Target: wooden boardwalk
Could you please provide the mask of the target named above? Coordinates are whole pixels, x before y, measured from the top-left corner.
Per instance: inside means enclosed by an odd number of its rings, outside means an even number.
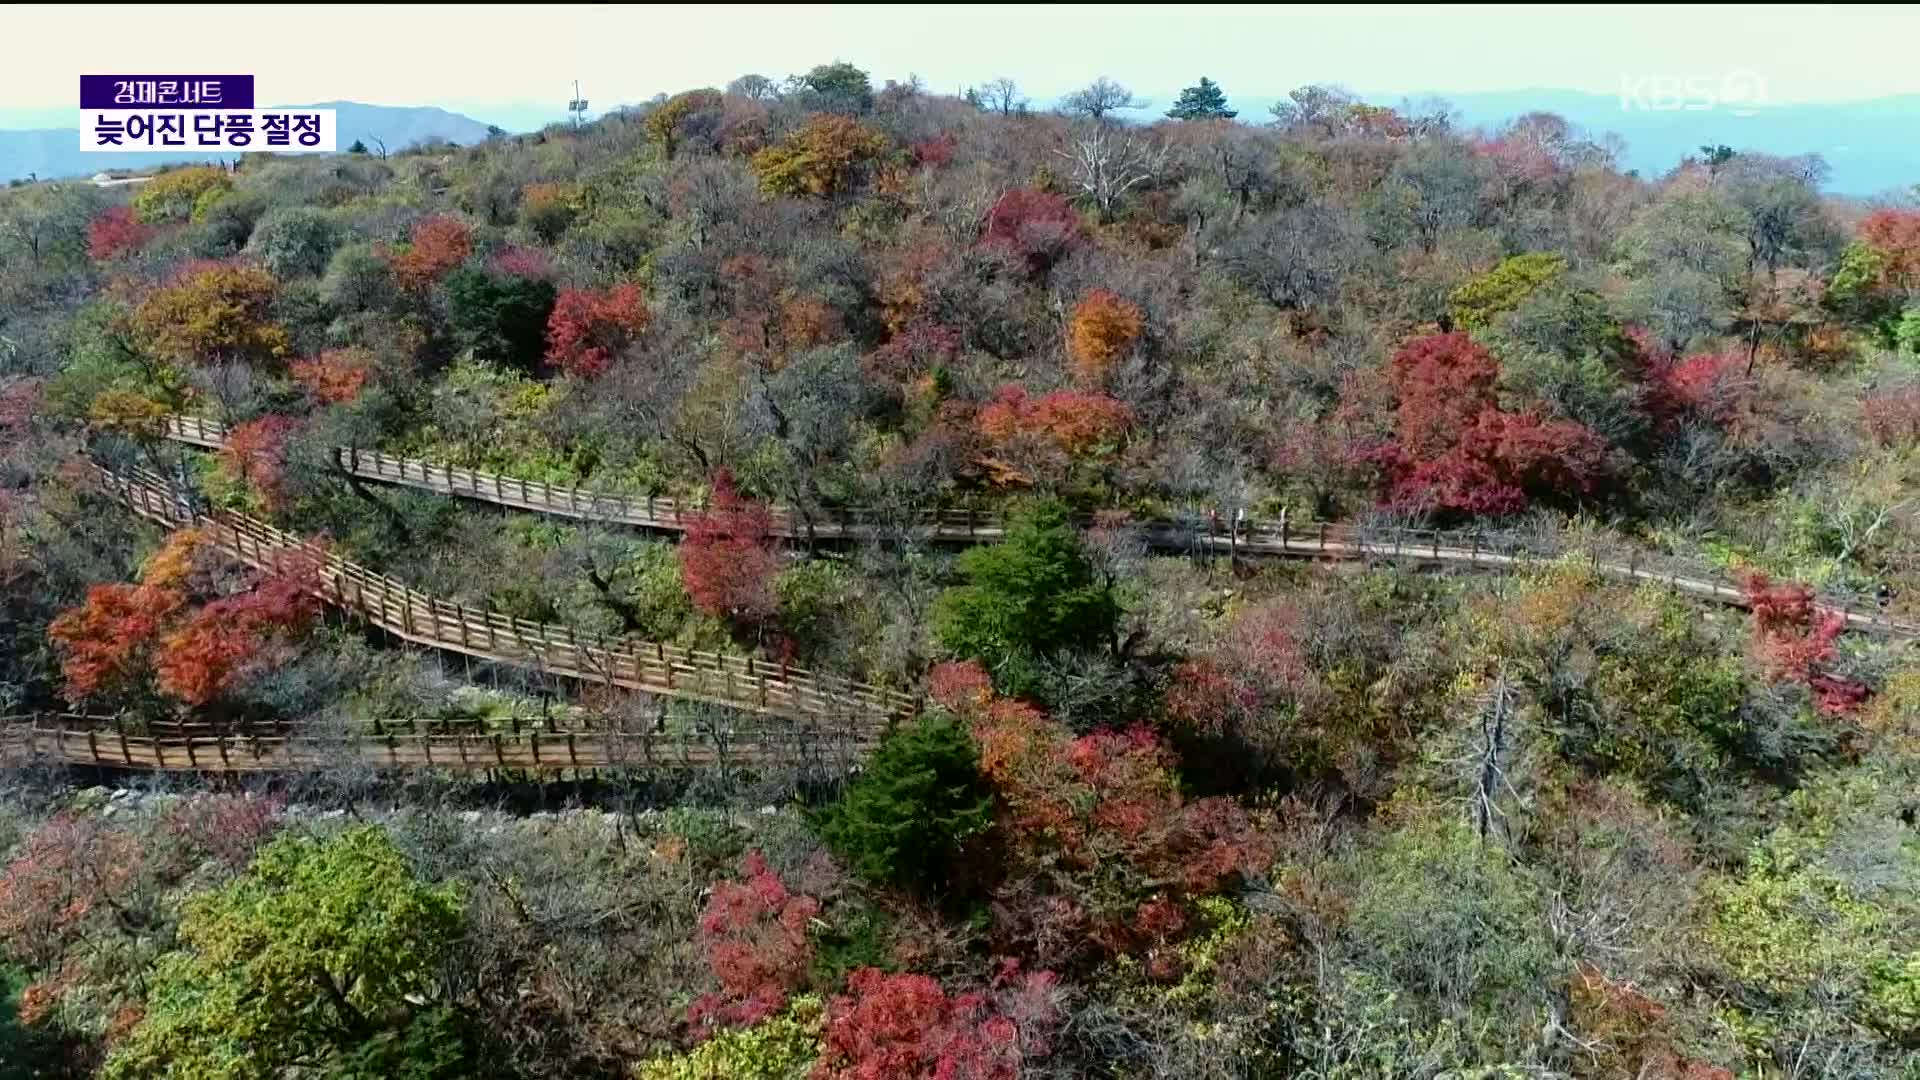
[[[1345,524],[1244,518],[1205,511],[1189,521],[1131,520],[1124,524],[1147,545],[1157,550],[1213,554],[1425,563],[1508,573],[1557,561],[1564,555],[1478,532],[1413,529],[1372,530]],[[698,509],[672,500],[559,486],[352,448],[336,450],[340,467],[355,477],[550,515],[669,532],[683,532]],[[778,507],[772,511],[773,533],[793,540],[915,540],[961,544],[995,542],[1005,535],[1005,519],[996,513],[967,510],[927,510],[906,517],[856,508],[812,515]],[[1705,564],[1653,555],[1632,547],[1623,559],[1588,556],[1593,571],[1618,580],[1656,585],[1710,602],[1747,607],[1746,591]],[[1891,618],[1873,607],[1842,597],[1820,597],[1822,607],[1843,613],[1849,629],[1920,639],[1920,625]],[[169,439],[208,448],[224,447],[226,427],[198,417],[172,416],[166,429]]]
[[[314,595],[404,640],[479,658],[587,681],[722,705],[749,712],[796,717],[860,715],[870,717],[876,729],[918,710],[918,700],[912,695],[766,661],[627,638],[582,633],[569,626],[528,621],[441,600],[246,515],[220,511],[204,514],[162,478],[146,470],[114,471],[95,464],[96,479],[136,513],[165,526],[199,528],[220,550],[253,567],[297,573],[310,580]]]
[[[341,768],[553,771],[612,769],[664,770],[721,767],[806,769],[843,774],[858,765],[877,745],[877,734],[864,723],[796,725],[785,731],[708,732],[691,735],[580,730],[542,730],[531,724],[513,731],[464,731],[389,722],[351,735],[329,736],[310,732],[234,733],[167,729],[164,733],[131,734],[115,726],[81,718],[37,715],[0,718],[0,766],[18,767],[37,762],[144,770],[212,772],[306,771]]]

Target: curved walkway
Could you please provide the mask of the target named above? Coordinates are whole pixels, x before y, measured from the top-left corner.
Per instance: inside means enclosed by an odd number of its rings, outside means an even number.
[[[534,622],[441,600],[345,559],[317,545],[240,513],[203,514],[161,477],[146,470],[116,471],[94,464],[96,479],[139,515],[168,527],[201,529],[217,547],[246,564],[263,569],[296,571],[312,579],[311,591],[320,598],[402,639],[483,659],[666,696],[703,701],[752,712],[796,717],[866,715],[878,726],[917,710],[918,700],[906,694],[780,664],[626,638],[582,633],[569,626]]]
[[[1125,524],[1151,547],[1162,551],[1428,563],[1507,572],[1558,561],[1564,553],[1531,548],[1508,537],[1469,532],[1411,529],[1372,530],[1332,523],[1242,518],[1208,512],[1191,521],[1133,520]],[[683,532],[699,509],[667,499],[617,494],[548,484],[353,448],[337,449],[339,466],[355,477],[555,516],[671,532]],[[988,511],[922,510],[906,519],[876,511],[850,510],[811,514],[775,507],[772,532],[786,538],[812,540],[909,538],[946,543],[995,542],[1005,534],[1004,518]],[[1705,566],[1643,552],[1630,548],[1624,561],[1588,556],[1595,572],[1621,580],[1653,584],[1712,602],[1746,608],[1746,591]],[[1832,597],[1821,597],[1821,606],[1843,614],[1850,629],[1909,638],[1920,637],[1920,625],[1890,618],[1876,609]],[[225,446],[226,426],[197,417],[171,416],[166,437],[176,441],[214,449]]]

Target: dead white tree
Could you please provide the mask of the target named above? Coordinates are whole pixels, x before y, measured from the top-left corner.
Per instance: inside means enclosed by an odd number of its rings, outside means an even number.
[[[1096,127],[1084,136],[1073,140],[1067,149],[1054,151],[1070,164],[1074,185],[1094,202],[1102,223],[1111,220],[1113,209],[1127,191],[1156,177],[1164,167],[1168,158],[1168,150],[1132,133],[1105,127]]]

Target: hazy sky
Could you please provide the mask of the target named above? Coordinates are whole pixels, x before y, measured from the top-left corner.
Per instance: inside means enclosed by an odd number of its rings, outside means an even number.
[[[1232,92],[1270,97],[1307,82],[1336,81],[1372,96],[1552,87],[1618,94],[1623,76],[1723,77],[1747,71],[1760,76],[1773,103],[1841,101],[1920,91],[1920,9],[1801,7],[1360,8],[1149,5],[1129,8],[961,6],[514,7],[86,5],[0,8],[6,59],[0,66],[0,107],[11,111],[75,105],[78,73],[254,73],[260,104],[342,99],[396,105],[563,102],[577,76],[595,109],[758,72],[776,77],[834,59],[852,60],[881,80],[915,73],[940,92],[1006,74],[1044,103],[1104,72],[1164,102],[1171,91],[1206,73]]]

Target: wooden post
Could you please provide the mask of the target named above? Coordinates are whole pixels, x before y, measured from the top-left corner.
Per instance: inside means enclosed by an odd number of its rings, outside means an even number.
[[[1326,521],[1319,522],[1319,530],[1318,547],[1320,552],[1324,553],[1327,545],[1327,531],[1328,527]]]

